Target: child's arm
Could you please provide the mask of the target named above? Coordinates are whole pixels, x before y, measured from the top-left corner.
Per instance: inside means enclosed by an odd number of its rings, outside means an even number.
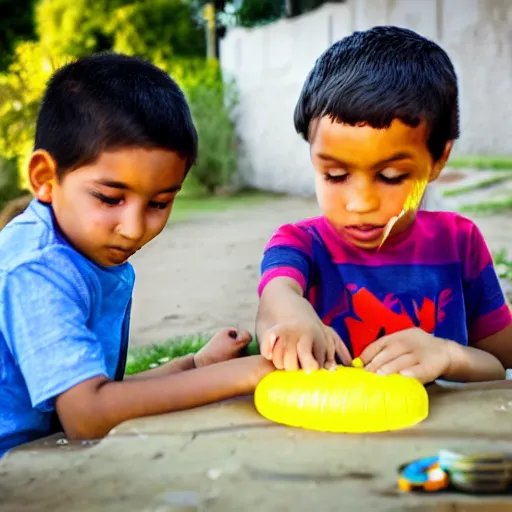
[[[125,375],[124,380],[137,380],[162,377],[182,372],[196,368],[194,361],[194,354],[188,354],[184,356],[176,358],[156,368],[152,368],[132,375]]]
[[[347,349],[337,334],[331,329],[324,325],[312,306],[303,296],[303,291],[297,281],[288,277],[276,277],[266,285],[261,295],[256,322],[256,330],[262,355],[273,362],[277,368],[291,370],[296,369],[299,363],[303,369],[315,369],[319,367],[319,363],[323,366],[331,366],[335,364],[335,351],[339,354],[344,364],[350,364],[351,358]]]
[[[463,270],[464,288],[464,298],[466,306],[466,314],[468,330],[469,345],[480,352],[484,352],[493,356],[499,360],[504,369],[512,368],[512,316],[495,269],[491,252],[488,247],[482,234],[476,225],[466,219],[465,221],[468,226],[467,245]],[[461,220],[461,232],[465,226]],[[467,362],[462,356],[461,363]]]
[[[479,341],[474,343],[474,349],[487,353],[495,357],[501,364],[505,370],[512,368],[512,323],[498,332]]]
[[[310,287],[313,273],[312,236],[309,231],[295,225],[284,225],[275,232],[265,249],[261,267],[262,275],[258,290],[260,301],[257,317],[256,330],[261,353],[267,358],[271,358],[278,369],[294,370],[300,367],[310,370],[335,364],[336,351],[345,364],[350,364],[351,358],[347,349],[333,329],[324,325],[306,296],[306,290]]]
[[[23,376],[23,385],[27,392],[34,410],[45,413],[57,410],[66,433],[72,438],[92,438],[104,435],[114,426],[128,419],[191,407],[238,395],[252,392],[260,379],[275,368],[261,356],[247,357],[159,378],[121,382],[113,381],[119,353],[120,340],[102,341],[89,326],[95,306],[94,290],[65,251],[56,250],[12,270],[5,277],[0,288],[0,328],[11,353]]]
[[[200,349],[196,354],[190,354],[175,359],[156,368],[150,369],[137,374],[125,377],[125,379],[144,379],[156,377],[160,377],[189,370],[232,359],[240,355],[240,351],[250,343],[252,339],[250,333],[244,330],[240,331],[234,328],[224,328],[214,335],[205,346]]]
[[[113,428],[123,422],[134,418],[159,414],[191,408],[236,396],[252,393],[261,378],[276,368],[260,356],[250,356],[163,377],[149,379],[118,382],[111,381],[103,376],[98,376],[79,383],[56,398],[56,409],[65,432],[70,439],[91,439],[103,437]]]

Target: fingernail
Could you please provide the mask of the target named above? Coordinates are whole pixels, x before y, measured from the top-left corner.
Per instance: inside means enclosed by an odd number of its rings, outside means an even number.
[[[382,376],[386,375],[385,371],[379,369],[379,371],[378,369],[375,373],[378,375],[382,375]]]
[[[230,330],[228,334],[229,337],[236,340],[238,335],[236,331],[234,330]]]

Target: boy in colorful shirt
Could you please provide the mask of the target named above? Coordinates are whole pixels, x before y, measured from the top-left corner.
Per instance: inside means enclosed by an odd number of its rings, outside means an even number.
[[[315,174],[317,197],[323,216],[279,227],[268,244],[263,256],[257,329],[261,352],[280,369],[331,367],[337,360],[347,365],[358,356],[367,370],[381,374],[400,373],[428,382],[441,378],[462,381],[503,379],[512,362],[512,318],[493,266],[491,255],[481,234],[473,222],[455,213],[416,211],[427,183],[436,180],[448,159],[454,141],[459,136],[457,79],[450,59],[439,46],[409,30],[395,27],[379,27],[356,33],[337,42],[320,57],[306,80],[295,111],[295,128],[308,141]]]
[[[175,197],[197,155],[197,135],[186,100],[175,82],[160,69],[139,59],[113,54],[102,54],[80,60],[58,70],[47,87],[37,122],[35,148],[28,165],[28,175],[36,197],[27,209],[0,232],[0,455],[13,447],[53,433],[61,426],[70,439],[90,439],[102,437],[124,420],[188,408],[253,391],[261,377],[275,368],[260,356],[234,359],[250,339],[249,333],[221,330],[200,352],[183,357],[123,381],[127,351],[134,272],[127,259],[160,233],[167,223]]]

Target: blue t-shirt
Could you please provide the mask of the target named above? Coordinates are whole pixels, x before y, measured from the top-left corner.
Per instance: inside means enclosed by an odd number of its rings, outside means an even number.
[[[58,425],[55,412],[55,398],[84,380],[98,376],[105,376],[113,380],[122,380],[124,373],[128,341],[131,300],[135,276],[133,268],[129,263],[114,267],[105,267],[97,265],[71,247],[56,227],[51,208],[33,199],[27,210],[13,220],[0,233],[0,455],[16,446],[54,433]]]

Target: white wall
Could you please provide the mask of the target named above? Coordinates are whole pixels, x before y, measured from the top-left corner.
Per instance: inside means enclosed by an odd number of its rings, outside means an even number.
[[[221,44],[221,62],[225,71],[236,79],[240,96],[238,129],[245,153],[245,178],[248,183],[259,188],[296,194],[311,194],[314,189],[307,144],[295,132],[293,125],[293,110],[305,78],[317,58],[330,44],[356,30],[366,29],[376,25],[391,24],[408,27],[440,43],[452,58],[459,77],[461,93],[461,120],[462,136],[455,148],[455,153],[474,154],[512,154],[512,16],[512,0],[348,0],[344,3],[326,4],[317,10],[291,20],[281,20],[268,26],[249,29],[237,28],[230,30]]]

